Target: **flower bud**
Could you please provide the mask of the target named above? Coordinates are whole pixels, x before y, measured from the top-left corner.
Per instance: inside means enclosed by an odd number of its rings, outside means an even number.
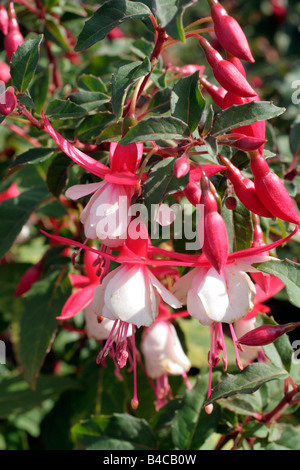
[[[190,165],[186,156],[182,156],[176,160],[174,164],[173,171],[175,175],[178,179],[184,176],[188,173],[190,169]]]
[[[231,196],[226,198],[225,203],[226,208],[230,210],[234,210],[237,206],[237,201],[235,197]]]
[[[227,175],[232,184],[233,184],[235,193],[238,198],[248,210],[260,216],[265,217],[271,218],[274,216],[266,208],[261,200],[258,195],[253,181],[245,177],[238,168],[237,168],[225,157],[219,154],[219,158],[222,163],[227,166]]]
[[[208,61],[212,68],[213,73],[216,79],[222,87],[234,94],[240,97],[251,97],[256,95],[256,93],[250,85],[247,80],[231,62],[227,60],[223,59],[220,53],[216,51],[206,39],[199,37],[199,42],[205,53],[207,61]]]
[[[203,252],[208,260],[220,275],[221,274],[226,264],[229,248],[228,237],[225,223],[221,215],[219,214],[216,200],[210,189],[210,184],[209,179],[205,176],[201,176],[201,183],[202,194],[200,203],[204,205],[204,233]]]
[[[17,99],[14,92],[14,88],[12,87],[8,87],[2,95],[0,95],[0,114],[7,116],[8,115],[15,109],[17,103]]]
[[[188,184],[184,190],[184,194],[191,204],[195,206],[200,203],[201,194],[201,190],[198,184],[192,179],[191,178]]]
[[[300,322],[295,323],[290,323],[283,325],[273,325],[267,324],[254,329],[242,336],[238,341],[240,344],[248,346],[263,346],[271,343],[284,334],[291,331],[296,328],[300,326]]]
[[[214,24],[215,33],[219,41],[223,48],[239,59],[251,62],[254,62],[254,60],[246,37],[242,29],[237,21],[233,17],[229,16],[227,12],[217,0],[211,0],[211,14]]]
[[[231,140],[233,139],[228,140],[222,139],[218,140],[219,144],[226,145],[237,148],[238,149],[245,152],[250,152],[258,149],[267,142],[266,139],[262,139],[258,137],[247,136],[240,134],[232,134],[234,135],[228,137],[234,137],[237,139],[235,140]]]
[[[6,83],[11,79],[10,68],[8,64],[0,61],[0,81]]]
[[[268,164],[262,156],[257,152],[250,152],[250,163],[252,172],[254,176],[254,181],[256,192],[264,206],[276,217],[288,222],[300,225],[300,217],[296,208],[289,194],[280,178],[268,168]]]
[[[8,14],[6,10],[3,6],[4,5],[0,5],[0,29],[2,33],[6,36],[8,34],[9,20]]]
[[[28,269],[21,278],[16,289],[14,296],[17,297],[22,295],[31,289],[32,285],[40,279],[42,270],[43,268],[43,263],[39,262]]]
[[[223,104],[223,99],[227,92],[226,91],[223,87],[219,87],[211,83],[206,79],[204,77],[200,77],[200,81],[203,86],[208,94],[210,95],[216,105],[222,108]]]
[[[14,53],[17,50],[18,46],[24,43],[24,39],[20,31],[15,12],[12,0],[9,4],[9,9],[8,13],[9,17],[8,33],[4,40],[4,45],[8,60],[10,62]]]

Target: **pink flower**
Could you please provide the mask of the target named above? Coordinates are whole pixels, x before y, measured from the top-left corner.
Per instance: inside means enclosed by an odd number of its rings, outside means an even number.
[[[80,217],[84,227],[86,237],[93,239],[100,238],[106,246],[113,247],[117,247],[122,245],[126,236],[127,227],[130,219],[128,214],[128,210],[138,181],[138,175],[135,174],[139,166],[143,152],[143,144],[140,143],[123,146],[113,141],[110,145],[109,159],[110,167],[107,166],[83,153],[72,145],[57,132],[54,129],[42,113],[47,132],[51,135],[60,148],[75,162],[91,173],[106,180],[100,182],[83,185],[76,185],[70,188],[66,192],[66,196],[72,199],[77,199],[93,193],[93,195],[86,206]]]

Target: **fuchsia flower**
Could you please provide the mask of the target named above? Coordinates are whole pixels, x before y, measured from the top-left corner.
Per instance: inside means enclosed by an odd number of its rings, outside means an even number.
[[[19,196],[20,194],[18,187],[16,182],[13,182],[9,187],[8,189],[0,193],[0,203],[4,200]]]
[[[168,375],[182,375],[186,382],[188,388],[191,388],[186,375],[191,367],[191,363],[183,350],[174,326],[170,321],[171,317],[169,313],[169,321],[163,312],[162,319],[158,318],[152,326],[144,330],[142,336],[141,347],[145,360],[145,367],[147,375],[152,379],[156,380],[155,392],[156,396],[156,410],[167,404],[167,398],[171,396],[171,391],[168,379]],[[165,308],[161,303],[160,311]]]
[[[7,116],[8,115],[12,113],[15,108],[17,104],[17,98],[15,94],[15,91],[13,87],[8,87],[0,96],[0,114]]]
[[[52,137],[65,154],[69,156],[72,160],[84,168],[91,173],[105,180],[100,182],[83,185],[75,185],[67,190],[66,196],[74,200],[92,193],[93,195],[80,216],[81,223],[83,223],[86,237],[93,239],[99,238],[106,246],[113,247],[118,247],[122,245],[126,237],[127,229],[130,218],[128,214],[131,200],[138,182],[138,175],[135,174],[139,166],[143,152],[143,143],[131,144],[124,146],[114,142],[110,143],[109,161],[110,167],[107,166],[83,153],[72,145],[57,132],[54,129],[44,115],[43,116],[46,130]]]
[[[9,19],[7,11],[1,3],[0,8],[0,29],[2,33],[6,36],[8,33],[9,23]]]

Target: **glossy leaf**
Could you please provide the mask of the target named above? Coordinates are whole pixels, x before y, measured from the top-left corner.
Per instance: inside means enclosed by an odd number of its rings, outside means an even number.
[[[125,21],[129,19],[146,19],[151,13],[148,7],[142,3],[125,0],[110,0],[103,4],[85,24],[83,29],[79,35],[75,50],[80,51],[88,48],[97,42],[102,40],[108,33]]]
[[[76,425],[72,429],[72,433],[78,444],[81,448],[89,450],[148,450],[156,448],[156,441],[153,433],[150,427],[146,421],[127,414],[120,414],[116,413],[111,416],[99,416],[95,417]]]
[[[19,92],[24,93],[27,89],[35,73],[36,68],[38,63],[40,52],[40,46],[43,39],[43,35],[39,35],[36,39],[30,39],[24,42],[17,50],[13,55],[11,63],[11,72],[12,82]]]
[[[205,405],[212,403],[219,399],[229,397],[239,393],[243,393],[250,394],[257,390],[266,382],[277,379],[281,380],[285,379],[288,375],[286,371],[271,364],[263,363],[254,363],[249,365],[241,372],[235,375],[229,375],[219,383],[216,386],[212,391],[210,398],[206,401]]]
[[[265,102],[251,102],[241,105],[234,105],[221,112],[216,115],[211,133],[214,135],[221,135],[232,129],[258,121],[271,119],[280,115],[285,112],[285,108],[280,108],[269,102]]]
[[[279,261],[272,261],[255,265],[259,270],[269,274],[274,275],[280,279],[285,284],[287,293],[292,304],[300,308],[300,264],[286,259]]]
[[[173,116],[181,120],[187,124],[192,132],[196,129],[198,125],[205,107],[205,101],[201,94],[199,87],[199,70],[193,74],[180,79],[173,88],[171,100],[171,111]]]
[[[50,349],[55,336],[58,325],[56,318],[59,315],[64,304],[71,292],[71,284],[63,269],[59,272],[55,271],[46,278],[34,283],[30,290],[24,296],[24,310],[19,321],[19,329],[17,336],[16,351],[26,380],[29,384],[31,388],[35,388],[38,375],[46,356]]]
[[[0,258],[9,250],[13,243],[32,213],[48,194],[46,186],[40,186],[28,190],[22,193],[18,196],[11,199],[5,200],[0,204],[1,229],[2,233],[0,240]]]
[[[119,68],[118,71],[113,74],[111,87],[112,89],[112,94],[111,101],[114,113],[118,119],[121,115],[122,109],[126,96],[126,91],[130,85],[136,81],[136,80],[150,72],[151,67],[149,59],[145,58],[144,62],[136,61],[125,65]]]
[[[121,141],[122,146],[135,142],[145,142],[153,140],[182,139],[182,137],[190,135],[190,131],[187,125],[182,121],[173,117],[152,117],[148,119],[140,121],[136,126],[132,127]]]

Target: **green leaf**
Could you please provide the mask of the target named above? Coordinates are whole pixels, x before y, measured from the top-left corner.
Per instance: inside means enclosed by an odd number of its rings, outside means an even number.
[[[113,110],[117,118],[121,117],[122,112],[122,108],[126,97],[126,91],[132,83],[133,83],[138,79],[149,73],[151,69],[151,65],[147,56],[143,62],[139,61],[135,61],[131,63],[125,65],[121,67],[113,74],[111,87],[112,91],[111,101]]]
[[[182,78],[176,83],[172,92],[171,103],[171,111],[173,116],[181,120],[187,124],[192,132],[196,129],[198,125],[205,107],[205,101],[199,89],[199,73],[198,71],[193,74]]]
[[[159,204],[169,195],[182,190],[186,187],[189,181],[189,173],[183,177],[178,179],[175,175],[173,170],[174,164],[176,160],[172,157],[168,157],[158,163],[152,168],[144,185],[145,201],[146,206],[150,209],[152,204],[153,205]]]
[[[298,115],[291,126],[289,138],[290,144],[290,148],[293,155],[295,155],[298,150],[299,152],[300,140],[300,116]]]
[[[159,90],[155,93],[150,102],[147,111],[148,115],[150,113],[157,113],[162,114],[170,110],[171,89],[169,88],[164,88],[166,89]]]
[[[254,266],[259,270],[277,277],[285,284],[287,293],[292,304],[300,308],[300,264],[286,259],[279,261],[271,261],[263,263],[257,264]]]
[[[1,228],[0,251],[0,258],[8,251],[19,234],[32,213],[48,194],[46,185],[44,186],[36,187],[28,190],[22,193],[18,196],[1,202],[0,209]]]
[[[89,112],[95,109],[100,107],[105,104],[109,102],[109,100],[108,96],[100,92],[83,91],[79,91],[73,93],[68,96],[68,99],[74,103],[83,107]]]
[[[265,449],[268,450],[299,450],[300,434],[300,430],[293,425],[282,423],[281,426],[282,433],[279,439],[267,445]]]
[[[37,378],[46,356],[49,351],[54,340],[58,323],[56,318],[61,312],[63,306],[71,292],[71,285],[68,277],[64,269],[60,271],[54,271],[46,278],[34,283],[31,288],[24,296],[24,310],[18,322],[19,326],[16,336],[16,350],[18,358],[21,364],[24,376],[30,387],[34,389],[36,384]]]
[[[56,99],[51,101],[48,106],[45,115],[54,119],[61,119],[78,118],[86,115],[87,111],[82,107],[76,104],[69,100],[62,100]]]
[[[52,160],[47,172],[47,176],[46,180],[49,189],[54,196],[59,197],[59,196],[65,187],[68,181],[69,169],[72,162],[68,156],[63,153],[58,153]]]
[[[65,29],[57,22],[53,20],[53,17],[51,17],[47,16],[44,28],[45,37],[50,41],[55,43],[59,46],[66,52],[70,52],[70,46],[66,36]]]
[[[195,0],[154,0],[153,5],[156,14],[159,20],[161,25],[171,37],[180,41],[184,42],[185,40],[184,32],[182,22],[182,18],[185,8],[196,3]]]
[[[100,133],[104,130],[107,125],[114,121],[115,117],[112,113],[98,113],[87,117],[82,120],[78,127],[76,131],[76,135],[80,138],[81,141],[87,141],[94,138],[98,137]]]
[[[35,110],[36,108],[35,104],[32,99],[28,94],[24,93],[18,93],[17,98],[17,102],[22,104],[28,108],[31,109]]]
[[[67,377],[61,377],[53,375],[49,376],[41,374],[37,380],[36,389],[33,391],[29,386],[22,375],[8,374],[0,378],[1,395],[0,406],[0,418],[2,419],[12,415],[18,415],[23,413],[38,406],[44,401],[48,399],[55,399],[66,390],[79,388],[78,383]]]
[[[84,74],[79,77],[78,82],[78,87],[83,90],[94,92],[98,92],[105,93],[107,92],[107,88],[106,86],[101,79],[102,78],[89,74]]]
[[[211,415],[207,415],[203,407],[204,402],[206,397],[208,381],[208,376],[204,377],[200,377],[192,390],[187,391],[180,404],[181,405],[176,412],[172,424],[172,435],[175,446],[181,450],[195,450],[199,449],[209,435],[216,431],[220,415],[219,411],[219,407],[215,407]]]
[[[151,118],[141,121],[135,126],[130,129],[120,143],[124,145],[135,142],[141,142],[161,140],[181,139],[190,135],[190,131],[187,125],[182,121],[174,117],[151,117]]]
[[[29,39],[19,46],[17,50],[13,55],[11,63],[11,73],[12,81],[13,85],[17,88],[19,92],[24,93],[27,89],[33,77],[38,63],[40,51],[40,46],[43,39],[43,35],[39,35],[36,39]]]
[[[74,426],[72,429],[72,433],[80,447],[89,450],[147,450],[156,448],[156,442],[155,437],[149,425],[145,420],[136,418],[128,414],[120,414],[116,413],[111,416],[97,416]]]
[[[75,50],[77,51],[81,51],[88,48],[105,37],[112,30],[123,22],[129,19],[145,19],[150,16],[151,11],[147,6],[142,3],[125,0],[110,0],[103,4],[85,24],[83,29],[79,35]]]
[[[285,108],[280,108],[269,102],[265,102],[251,102],[240,105],[234,105],[216,115],[211,133],[214,135],[221,135],[232,129],[242,126],[250,124],[257,121],[265,120],[274,118],[285,112]]]
[[[252,242],[253,234],[253,229],[252,225],[251,214],[248,209],[246,209],[242,203],[236,197],[237,203],[236,208],[232,211],[233,215],[233,221],[235,237],[234,236],[235,242],[235,251],[237,251],[245,249],[250,248]]]
[[[50,79],[50,68],[46,67],[35,75],[34,79],[31,84],[30,89],[30,93],[32,97],[34,104],[35,104],[37,113],[40,113],[43,108],[48,96]]]
[[[271,364],[263,363],[254,363],[249,365],[241,372],[235,375],[230,374],[222,381],[216,385],[205,405],[212,403],[219,399],[229,397],[239,393],[249,394],[259,389],[266,382],[277,379],[281,380],[285,379],[288,375],[287,371],[281,368],[279,368]]]
[[[13,162],[10,166],[10,170],[11,169],[28,164],[37,164],[45,161],[50,158],[53,154],[55,149],[51,148],[32,148],[21,154],[17,156]]]

